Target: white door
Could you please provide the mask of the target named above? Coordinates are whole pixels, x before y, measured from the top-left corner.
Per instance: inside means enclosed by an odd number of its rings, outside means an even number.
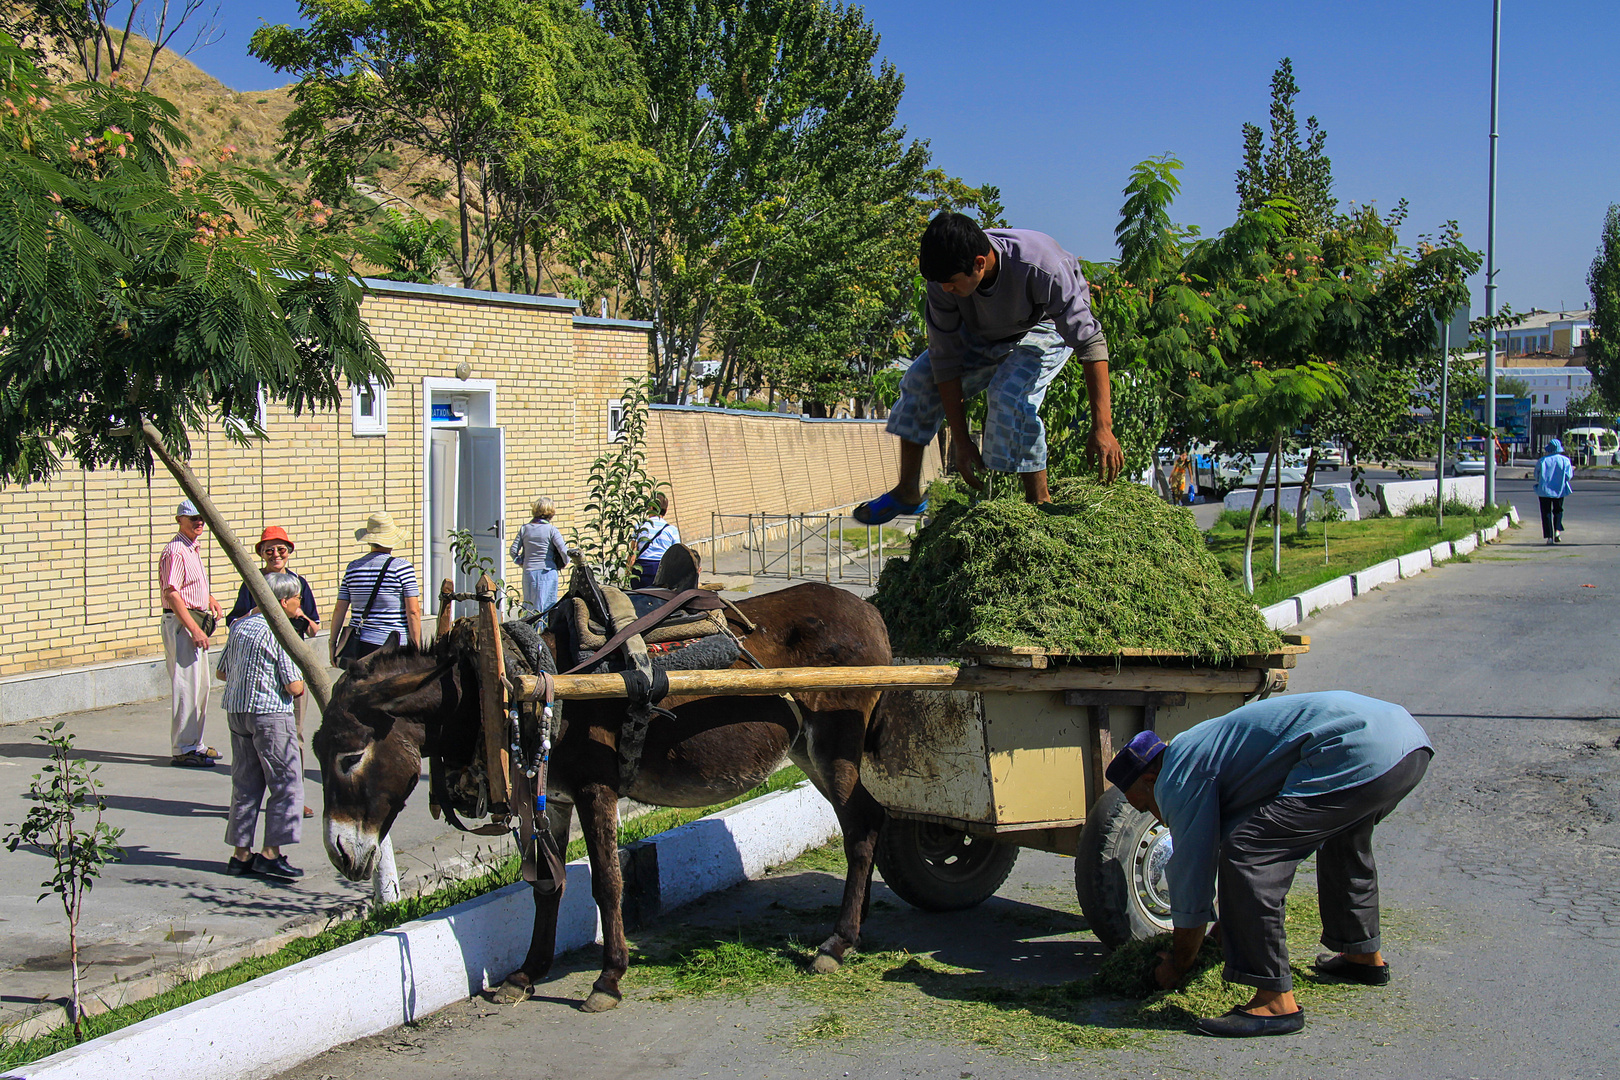
[[[440,583],[446,578],[458,578],[449,535],[459,519],[460,445],[459,430],[432,430],[429,463],[429,538],[430,564],[427,579],[421,582],[424,612],[437,615]]]
[[[494,567],[491,577],[514,580],[515,567],[509,567],[504,540],[504,434],[501,428],[469,428],[462,429],[460,460],[458,527],[468,530],[476,541],[479,553]],[[458,591],[474,591],[477,575],[462,575],[466,579],[458,583]]]

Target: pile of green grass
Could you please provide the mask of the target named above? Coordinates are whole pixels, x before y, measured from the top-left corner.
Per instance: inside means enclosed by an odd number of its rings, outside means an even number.
[[[1110,655],[1131,648],[1164,649],[1212,659],[1273,651],[1281,643],[1210,555],[1190,512],[1167,504],[1144,485],[1069,478],[1053,484],[1053,503],[1038,509],[1012,494],[971,505],[950,498],[913,540],[910,558],[889,561],[872,601],[885,617],[895,651],[911,655],[935,655],[965,648],[1031,646],[1080,655]]]

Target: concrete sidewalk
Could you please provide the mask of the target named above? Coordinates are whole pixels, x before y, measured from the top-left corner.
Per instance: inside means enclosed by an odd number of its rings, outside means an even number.
[[[125,861],[109,866],[88,896],[80,928],[84,989],[113,1004],[137,995],[121,984],[270,938],[296,927],[319,930],[331,917],[349,914],[369,899],[369,884],[341,881],[325,856],[320,829],[321,790],[313,751],[306,756],[305,801],[318,815],[304,822],[303,843],[284,850],[306,876],[294,885],[224,875],[230,851],[223,839],[230,788],[229,737],[215,687],[205,737],[226,756],[211,770],[169,766],[167,699],[0,727],[0,824],[6,832],[28,812],[23,795],[47,748],[32,738],[41,728],[64,720],[83,757],[99,764],[111,824],[124,828]],[[35,902],[53,871],[49,858],[36,850],[0,854],[0,1028],[8,1027],[45,1005],[65,1003],[70,991],[67,927],[59,899],[53,892]],[[392,829],[404,895],[448,878],[465,876],[476,863],[503,860],[512,848],[506,837],[469,837],[432,820],[425,807],[426,774],[417,796]],[[319,712],[312,707],[305,720],[306,738],[319,726]]]

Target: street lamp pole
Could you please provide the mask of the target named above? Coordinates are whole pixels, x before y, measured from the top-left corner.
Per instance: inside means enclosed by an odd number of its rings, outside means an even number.
[[[1485,459],[1485,506],[1493,506],[1496,502],[1496,335],[1494,320],[1496,311],[1495,294],[1495,257],[1498,136],[1500,35],[1501,0],[1494,0],[1492,44],[1487,245],[1485,286],[1486,388],[1485,417],[1488,441]]]

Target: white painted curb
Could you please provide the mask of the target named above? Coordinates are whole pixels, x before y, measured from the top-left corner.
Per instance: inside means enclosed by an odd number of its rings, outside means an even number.
[[[1496,539],[1500,532],[1499,528],[1493,525],[1485,528],[1479,531],[1478,536],[1481,543],[1488,543],[1492,542]]]
[[[1400,580],[1401,577],[1398,560],[1393,559],[1375,564],[1351,575],[1356,596],[1363,595],[1380,586]]]
[[[1351,578],[1347,574],[1301,593],[1296,596],[1302,616],[1308,617],[1317,610],[1346,603],[1353,599],[1355,592]]]
[[[172,1080],[196,1076],[212,1080],[263,1080],[331,1048],[415,1020],[478,993],[519,966],[527,950],[533,919],[532,889],[520,882],[384,933],[372,936],[8,1072],[4,1080],[83,1080],[106,1077],[122,1080]],[[831,806],[806,782],[793,789],[768,795],[649,839],[670,871],[656,885],[665,909],[742,881],[824,843],[839,831]],[[558,922],[558,954],[601,940],[588,863],[582,860],[567,865],[568,881]],[[267,1017],[307,1017],[311,1002],[321,1002],[320,1023],[266,1023]]]
[[[1400,556],[1397,560],[1400,576],[1404,579],[1412,577],[1432,567],[1432,556],[1430,548]]]
[[[1453,554],[1453,549],[1450,542],[1441,542],[1428,549],[1433,564],[1438,564],[1451,558]]]
[[[1260,613],[1270,629],[1275,630],[1287,629],[1301,622],[1299,598],[1295,596],[1261,609]]]
[[[1479,541],[1477,534],[1469,534],[1451,543],[1455,554],[1459,556],[1468,554],[1477,548]]]

